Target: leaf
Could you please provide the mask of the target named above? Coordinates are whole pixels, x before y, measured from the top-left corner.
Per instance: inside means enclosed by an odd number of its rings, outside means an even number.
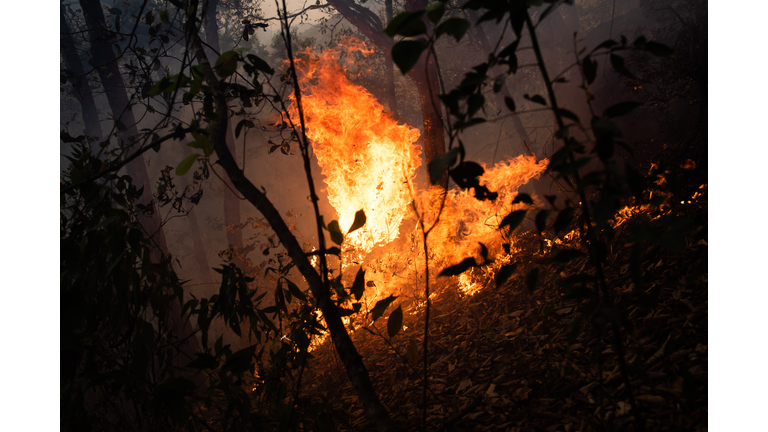
[[[447,170],[455,163],[456,159],[460,152],[459,147],[455,147],[447,152],[439,155],[435,157],[429,162],[428,167],[429,176],[431,184],[436,184]]]
[[[603,114],[603,117],[613,118],[625,115],[629,113],[636,108],[642,105],[641,103],[632,101],[624,101],[611,106],[606,109]]]
[[[584,255],[583,252],[576,249],[562,249],[553,257],[553,261],[557,263],[566,263],[578,258]]]
[[[190,363],[185,367],[191,368],[200,369],[214,369],[218,366],[218,362],[215,357],[209,354],[203,353],[194,353],[198,357]]]
[[[460,274],[472,267],[476,267],[477,263],[473,257],[468,257],[463,260],[459,263],[455,265],[447,267],[440,272],[439,276],[455,276]]]
[[[470,22],[462,18],[453,17],[447,19],[437,27],[435,31],[436,37],[440,37],[444,33],[454,37],[457,42],[459,42],[463,36],[471,27]]]
[[[234,51],[227,51],[220,55],[216,62],[214,67],[221,78],[227,77],[235,73],[237,66],[238,54]]]
[[[524,220],[527,212],[527,210],[518,210],[510,213],[510,214],[503,218],[499,226],[500,230],[508,226],[510,233],[516,229]]]
[[[361,266],[358,271],[350,291],[355,297],[355,299],[359,301],[362,297],[364,293],[365,287],[365,272]]]
[[[201,155],[194,153],[181,161],[177,166],[175,172],[177,176],[181,176],[187,173],[194,163]]]
[[[352,225],[348,231],[347,233],[350,233],[362,227],[366,222],[366,216],[363,209],[360,210],[359,210],[355,213],[355,217]]]
[[[628,77],[633,79],[637,79],[624,65],[624,59],[616,54],[610,54],[610,60],[611,64],[616,71],[620,74]]]
[[[331,239],[335,244],[341,245],[344,239],[342,234],[340,228],[339,224],[337,220],[334,220],[328,224],[327,228],[330,234]]]
[[[389,37],[393,37],[396,35],[413,36],[426,33],[426,27],[424,23],[421,19],[425,12],[425,11],[408,12],[402,12],[395,16],[387,26],[384,31]]]
[[[229,356],[222,369],[222,371],[230,371],[236,374],[245,372],[250,367],[257,345],[253,345],[240,350]]]
[[[465,161],[450,171],[451,178],[462,188],[469,188],[479,185],[478,178],[483,175],[485,171],[482,166],[475,162],[469,161]]]
[[[673,49],[661,43],[650,41],[645,43],[645,49],[653,54],[657,56],[664,57],[670,56],[674,53]]]
[[[579,120],[578,116],[574,113],[566,109],[560,108],[558,110],[557,108],[557,113],[562,117],[578,122],[579,122]]]
[[[398,297],[391,295],[385,299],[379,300],[371,311],[372,320],[374,321],[382,316],[387,307]]]
[[[257,56],[252,54],[247,54],[246,58],[256,69],[270,75],[274,75],[274,69],[270,67],[266,61]]]
[[[531,205],[533,205],[533,201],[530,195],[524,193],[520,193],[513,199],[512,204],[514,204],[522,202]]]
[[[597,69],[598,65],[597,61],[593,60],[587,55],[582,63],[582,68],[586,79],[588,84],[593,83],[596,77]]]
[[[575,207],[567,207],[560,211],[557,216],[554,225],[554,230],[556,234],[565,229],[569,225],[572,220],[575,211]]]
[[[236,127],[235,132],[235,138],[238,138],[240,134],[243,127],[254,128],[255,126],[253,122],[249,120],[244,119],[239,122]]]
[[[530,95],[526,94],[525,93],[524,98],[532,102],[533,102],[546,106],[546,100],[540,95],[528,96]]]
[[[525,283],[527,287],[529,292],[532,293],[535,289],[539,273],[539,268],[537,267],[532,268],[525,277]]]
[[[407,357],[411,365],[415,367],[418,363],[419,355],[418,346],[416,341],[412,336],[409,340],[407,348]]]
[[[169,24],[169,12],[166,10],[164,10],[160,12],[160,17],[161,21],[165,24]]]
[[[445,10],[445,3],[441,1],[437,1],[428,5],[426,9],[426,13],[428,17],[433,24],[437,24],[440,20],[444,14]]]
[[[420,38],[415,40],[403,40],[396,43],[392,48],[391,53],[393,61],[398,67],[403,75],[410,71],[413,67],[417,63],[422,52],[428,47],[428,43],[426,39]]]
[[[537,214],[535,218],[536,228],[537,228],[537,232],[541,233],[542,232],[546,229],[546,222],[548,217],[551,212],[550,210],[542,210],[537,213]]]
[[[514,112],[516,108],[513,99],[510,97],[505,97],[504,100],[506,105],[510,111]]]
[[[496,287],[500,287],[516,272],[517,268],[517,264],[513,263],[514,264],[507,264],[503,266],[497,271],[495,279]]]
[[[400,305],[390,315],[388,320],[387,325],[388,334],[390,338],[394,337],[402,329],[403,313]]]
[[[291,281],[287,279],[284,279],[288,287],[289,292],[295,297],[301,301],[306,302],[308,301],[306,297],[296,284]]]

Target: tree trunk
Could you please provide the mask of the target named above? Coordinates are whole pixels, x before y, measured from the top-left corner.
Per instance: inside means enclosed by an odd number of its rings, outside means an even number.
[[[76,50],[75,42],[68,24],[65,18],[65,11],[62,3],[60,6],[60,18],[61,52],[63,56],[65,69],[68,71],[67,78],[72,85],[74,89],[73,93],[79,102],[81,106],[84,124],[84,135],[101,139],[102,133],[98,117],[98,113],[88,79]]]
[[[262,213],[276,234],[289,255],[307,282],[318,307],[324,316],[332,340],[341,359],[347,370],[348,376],[364,407],[371,423],[379,432],[396,431],[394,423],[375,392],[367,370],[341,319],[338,309],[330,298],[330,289],[310,263],[305,253],[277,210],[262,191],[247,179],[230,152],[226,142],[228,115],[225,96],[203,50],[202,42],[196,34],[189,34],[195,50],[196,59],[205,67],[205,77],[207,84],[216,90],[215,98],[216,118],[208,125],[208,135],[219,159],[219,162],[238,191]]]
[[[240,211],[240,200],[236,197],[232,191],[234,189],[228,179],[225,179],[227,187],[224,193],[224,217],[225,221],[227,242],[234,252],[233,260],[237,266],[245,271],[245,257],[240,256],[242,245],[242,230],[230,230],[230,227],[237,225],[241,222]],[[209,60],[213,65],[221,52],[216,15],[219,0],[209,0],[207,4],[207,9],[204,14],[203,23],[206,36],[206,40],[213,52],[209,53]],[[227,125],[226,141],[227,147],[233,156],[237,161],[237,153],[231,124],[228,120]]]
[[[394,64],[391,55],[385,55],[385,68],[386,90],[388,100],[389,108],[395,118],[399,119],[399,115],[395,88],[394,73]],[[388,23],[393,19],[393,0],[385,0],[385,11]]]
[[[126,90],[114,51],[108,41],[105,20],[100,0],[79,0],[88,28],[92,66],[96,68],[109,103],[110,109],[121,132],[121,141],[130,143],[138,133]],[[160,262],[164,260],[171,266],[170,256],[161,223],[160,215],[152,202],[152,186],[149,179],[143,157],[139,156],[126,166],[127,171],[137,185],[144,188],[144,195],[138,199],[138,203],[149,206],[153,211],[151,215],[139,215],[137,219],[155,246],[153,250],[153,261]],[[171,302],[170,320],[176,326],[178,338],[186,341],[181,346],[181,355],[176,358],[176,365],[183,366],[195,358],[194,353],[198,351],[198,342],[196,337],[192,336],[192,327],[188,320],[183,320],[181,316],[181,306],[179,302]]]
[[[424,126],[424,156],[427,163],[436,156],[445,153],[445,141],[443,129],[441,103],[437,96],[440,94],[436,67],[431,60],[427,66],[428,70],[425,74],[424,58],[427,54],[423,54],[419,62],[408,75],[415,85],[419,94]],[[331,5],[383,52],[386,57],[391,58],[391,49],[394,44],[393,40],[383,33],[384,28],[378,16],[369,9],[356,3],[352,0],[327,0]],[[413,7],[426,8],[427,0],[411,0],[407,3]]]

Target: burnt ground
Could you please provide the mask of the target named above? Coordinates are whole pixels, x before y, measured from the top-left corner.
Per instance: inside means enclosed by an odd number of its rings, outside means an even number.
[[[433,298],[429,328],[429,388],[428,416],[429,430],[482,431],[548,431],[639,430],[628,417],[637,413],[630,412],[629,393],[621,372],[612,330],[599,339],[592,325],[586,324],[571,342],[568,337],[587,302],[563,299],[560,281],[577,272],[592,268],[586,257],[565,266],[551,262],[549,248],[542,248],[537,234],[523,234],[516,243],[521,252],[514,256],[519,267],[515,275],[498,288],[492,281],[474,296],[461,296],[455,286],[450,284]],[[640,291],[658,295],[656,306],[638,301],[630,274],[631,226],[655,215],[640,211],[616,228],[606,275],[610,294],[628,325],[620,332],[630,372],[630,384],[646,429],[657,431],[706,430],[708,421],[708,346],[707,217],[706,185],[692,186],[698,179],[688,179],[688,192],[699,191],[697,198],[672,211],[684,211],[695,220],[694,228],[685,234],[685,246],[673,251],[657,245],[642,248],[641,261],[644,283]],[[391,339],[359,330],[353,336],[382,400],[402,430],[422,430],[422,342],[424,327],[422,310],[404,314],[406,329]],[[327,343],[311,353],[316,358],[309,362],[301,395],[306,399],[326,400],[339,414],[324,424],[304,425],[310,429],[372,430],[332,346]],[[541,269],[534,292],[530,293],[523,278],[534,265]],[[377,322],[378,333],[386,336],[386,324],[383,319]],[[412,356],[408,354],[409,343],[418,347],[418,360]]]

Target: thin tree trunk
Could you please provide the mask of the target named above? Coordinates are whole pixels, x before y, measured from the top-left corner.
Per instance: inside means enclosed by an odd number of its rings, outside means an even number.
[[[241,222],[240,211],[240,201],[230,189],[233,189],[231,183],[227,180],[227,187],[224,193],[224,214],[226,229],[227,243],[235,252],[233,259],[240,269],[244,269],[245,261],[245,257],[240,257],[240,251],[242,248],[242,230],[230,230],[230,227],[237,225]],[[206,41],[213,51],[209,55],[209,61],[213,64],[221,52],[216,15],[219,0],[209,0],[207,4],[207,9],[204,14],[203,23],[206,36]],[[226,141],[228,148],[232,155],[237,161],[237,153],[231,124],[228,120],[227,125]]]
[[[65,10],[62,2],[60,5],[60,35],[61,51],[64,61],[65,68],[68,72],[67,77],[74,89],[73,94],[80,103],[85,127],[84,130],[84,135],[101,139],[102,133],[98,117],[98,113],[91,89],[89,81],[76,50],[76,45],[67,21],[65,17]]]
[[[267,220],[296,266],[307,281],[317,305],[324,317],[333,342],[346,368],[350,380],[358,395],[371,423],[381,432],[387,432],[396,430],[393,422],[374,389],[367,370],[341,319],[338,309],[330,298],[330,290],[309,261],[304,251],[276,209],[263,192],[247,179],[230,152],[226,142],[228,115],[225,96],[211,68],[202,46],[202,42],[197,34],[189,34],[198,60],[205,68],[206,83],[216,90],[215,98],[216,118],[208,125],[209,137],[219,159],[219,163],[223,167],[233,184],[241,194],[258,209]]]
[[[399,120],[399,115],[396,94],[394,76],[394,64],[391,55],[385,55],[385,68],[386,90],[387,97],[390,110],[395,118]],[[393,0],[385,0],[385,6],[387,21],[390,22],[393,18]]]
[[[90,40],[91,62],[98,72],[113,115],[121,130],[121,140],[128,144],[138,134],[136,124],[115,54],[106,37],[107,33],[105,20],[100,0],[79,0],[84,14]],[[138,220],[153,242],[153,261],[158,262],[165,260],[172,265],[159,213],[152,202],[152,188],[143,158],[140,156],[126,166],[127,171],[137,185],[144,187],[144,194],[138,199],[138,203],[149,206],[154,210],[150,216],[138,215]],[[183,366],[195,358],[194,353],[198,351],[198,342],[196,337],[192,336],[192,327],[188,320],[183,320],[181,316],[181,306],[179,302],[172,302],[169,318],[176,327],[178,338],[186,341],[181,346],[182,354],[175,359],[176,365]]]
[[[424,126],[424,156],[427,163],[436,156],[445,152],[445,141],[442,123],[442,116],[441,103],[437,96],[440,94],[436,67],[433,61],[428,64],[428,76],[424,71],[424,54],[420,60],[408,76],[415,84],[419,94]],[[370,10],[356,3],[352,0],[327,0],[331,5],[383,52],[386,57],[391,58],[391,49],[394,44],[393,40],[383,33],[384,28],[378,16]],[[414,0],[417,4],[412,7],[426,8],[427,0]]]

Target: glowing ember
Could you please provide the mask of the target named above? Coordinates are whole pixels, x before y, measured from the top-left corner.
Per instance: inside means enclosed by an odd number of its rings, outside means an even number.
[[[309,138],[325,179],[329,200],[337,211],[342,231],[351,227],[356,210],[364,209],[368,221],[363,228],[352,233],[345,239],[345,246],[367,253],[376,245],[390,242],[397,237],[400,224],[408,212],[407,205],[410,201],[406,181],[413,179],[416,168],[421,164],[420,147],[414,144],[420,135],[418,130],[407,125],[399,125],[375,98],[362,87],[350,82],[339,64],[341,53],[328,48],[318,55],[308,48],[295,64],[302,83],[302,104]],[[347,53],[355,51],[367,52],[357,41],[346,45]],[[292,119],[299,118],[293,103]]]

